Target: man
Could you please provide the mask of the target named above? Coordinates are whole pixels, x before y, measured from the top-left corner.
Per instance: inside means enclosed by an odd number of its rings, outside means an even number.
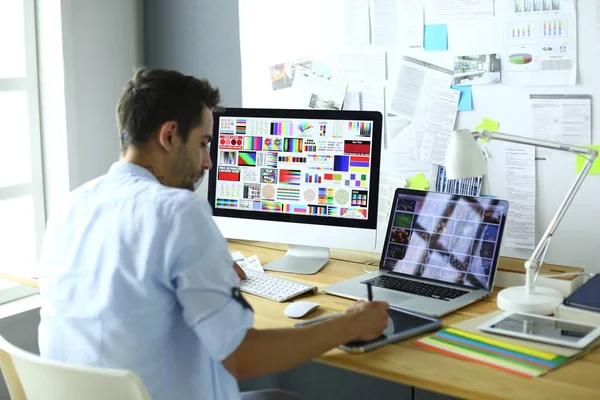
[[[231,399],[240,397],[237,381],[277,372],[297,366],[338,345],[353,340],[368,340],[380,336],[387,322],[387,304],[378,302],[357,302],[338,318],[299,329],[253,330],[253,311],[236,288],[244,273],[232,262],[227,243],[212,220],[210,205],[193,193],[197,185],[211,165],[209,150],[213,127],[212,110],[219,104],[219,92],[206,81],[172,71],[140,69],[125,86],[117,106],[117,117],[122,149],[120,162],[113,164],[107,174],[85,184],[72,193],[64,208],[49,219],[40,260],[40,284],[43,301],[39,336],[41,356],[72,363],[134,370],[140,377],[154,399]]]

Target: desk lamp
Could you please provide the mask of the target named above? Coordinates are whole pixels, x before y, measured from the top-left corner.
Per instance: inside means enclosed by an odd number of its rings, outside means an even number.
[[[569,152],[586,157],[586,163],[536,246],[531,256],[525,263],[526,277],[525,286],[506,288],[499,292],[497,302],[500,309],[509,312],[515,312],[539,314],[552,314],[556,306],[562,302],[563,296],[559,291],[549,288],[538,286],[535,282],[553,235],[579,189],[598,154],[597,150],[587,148],[494,132],[484,131],[472,132],[468,130],[457,130],[451,136],[445,159],[446,175],[448,179],[466,178],[486,175],[486,161],[484,153],[477,142],[479,138],[509,142]]]

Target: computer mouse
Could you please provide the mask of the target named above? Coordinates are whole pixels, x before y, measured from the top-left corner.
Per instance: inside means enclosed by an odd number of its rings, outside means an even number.
[[[320,306],[317,303],[305,301],[297,301],[290,304],[285,308],[284,313],[287,317],[294,318],[300,318],[304,316],[313,310]]]

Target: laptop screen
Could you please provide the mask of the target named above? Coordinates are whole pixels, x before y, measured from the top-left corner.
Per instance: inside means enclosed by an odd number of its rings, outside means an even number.
[[[391,213],[380,268],[396,273],[472,288],[491,289],[498,259],[502,235],[508,210],[508,202],[504,200],[402,189],[396,189],[395,200]]]

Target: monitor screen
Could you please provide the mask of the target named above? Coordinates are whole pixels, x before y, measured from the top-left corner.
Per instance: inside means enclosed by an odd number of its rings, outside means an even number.
[[[432,192],[422,192],[399,188],[396,192],[395,206],[391,213],[382,260],[382,268],[394,272],[474,288],[490,289],[492,285],[499,253],[502,235],[508,210],[508,202],[504,200],[456,195]]]
[[[211,150],[213,165],[210,173],[209,200],[216,216],[222,216],[357,227],[376,227],[379,178],[379,163],[381,140],[381,114],[377,112],[365,112],[314,110],[227,109],[221,113],[215,113],[215,130]]]

